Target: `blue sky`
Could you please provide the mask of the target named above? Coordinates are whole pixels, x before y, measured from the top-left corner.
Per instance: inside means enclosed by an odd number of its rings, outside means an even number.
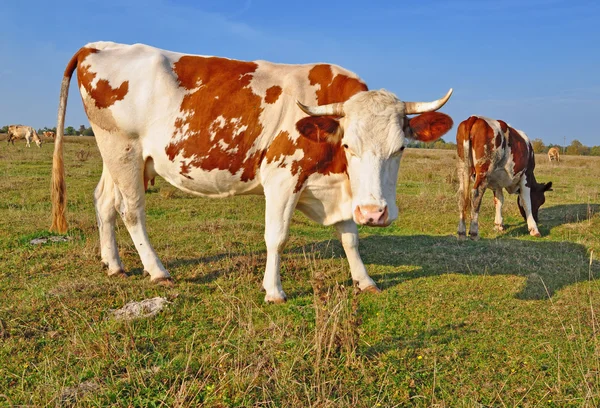
[[[1,0],[0,7],[3,28],[0,32],[0,126],[12,123],[29,124],[37,128],[55,126],[59,91],[62,73],[70,57],[85,43],[102,40],[130,43],[140,42],[175,51],[248,60],[259,59],[288,63],[331,62],[354,71],[366,81],[371,89],[387,88],[403,100],[428,100],[440,97],[452,86],[454,95],[442,110],[452,116],[456,124],[473,114],[502,119],[523,130],[533,139],[540,138],[546,143],[561,144],[577,139],[587,146],[600,145],[600,132],[594,124],[600,113],[600,3],[596,0],[550,0],[362,1],[170,0]],[[67,114],[67,125],[88,124],[73,80]],[[456,126],[444,139],[454,142]]]

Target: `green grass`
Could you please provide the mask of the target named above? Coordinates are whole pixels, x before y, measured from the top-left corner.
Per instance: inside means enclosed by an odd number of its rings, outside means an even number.
[[[129,279],[109,279],[101,268],[92,193],[101,174],[101,159],[92,140],[80,138],[66,143],[66,163],[71,241],[32,246],[30,239],[46,236],[50,220],[49,191],[52,143],[29,149],[22,143],[0,149],[0,406],[269,406],[320,407],[461,406],[592,407],[600,405],[600,344],[598,339],[599,271],[600,233],[599,198],[600,158],[562,156],[560,165],[549,165],[543,156],[538,156],[537,180],[555,184],[540,212],[542,239],[531,238],[516,206],[516,196],[506,195],[505,212],[506,233],[493,232],[493,195],[487,191],[480,219],[481,241],[458,242],[455,236],[458,217],[454,151],[407,149],[401,168],[397,197],[401,212],[397,222],[387,229],[361,228],[361,253],[371,275],[384,291],[379,295],[356,294],[351,285],[349,269],[332,229],[318,226],[296,213],[282,268],[282,282],[290,301],[283,305],[265,305],[260,288],[266,255],[263,240],[264,198],[242,197],[221,200],[192,197],[159,180],[147,194],[148,232],[158,254],[177,281],[175,288],[156,287],[142,277],[141,263],[123,225],[119,222],[117,232],[121,255],[130,275]],[[110,310],[153,296],[165,296],[172,303],[153,319],[126,322],[110,319]],[[81,150],[92,152],[87,160],[79,160]]]

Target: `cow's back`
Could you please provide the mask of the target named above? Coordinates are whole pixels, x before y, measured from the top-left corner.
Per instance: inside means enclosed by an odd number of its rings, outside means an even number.
[[[284,136],[293,144],[300,137],[295,124],[304,115],[295,105],[295,99],[311,104],[323,104],[345,101],[357,92],[367,89],[365,84],[352,73],[334,65],[324,64],[300,65],[275,64],[262,61],[239,61],[218,57],[181,54],[138,44],[132,46],[104,42],[89,44],[80,50],[77,60],[77,77],[86,112],[93,126],[102,130],[106,138],[117,137],[128,137],[141,143],[145,158],[152,158],[155,171],[178,187],[188,191],[209,195],[225,195],[260,191],[258,173],[268,149],[276,138]]]

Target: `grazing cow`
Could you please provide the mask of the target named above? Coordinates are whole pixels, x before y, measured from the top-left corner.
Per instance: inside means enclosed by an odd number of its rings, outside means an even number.
[[[14,146],[14,141],[20,139],[25,139],[27,147],[30,147],[30,143],[32,139],[33,139],[38,147],[41,147],[42,142],[37,133],[36,130],[29,126],[19,125],[10,125],[8,128],[8,134],[7,143],[12,143]]]
[[[51,131],[44,131],[43,134],[43,136],[50,139],[54,139],[55,137],[55,132]]]
[[[504,229],[501,211],[504,199],[502,189],[506,189],[511,194],[518,194],[517,202],[521,213],[527,223],[531,236],[541,237],[537,225],[539,208],[545,201],[545,191],[551,191],[552,181],[546,184],[537,182],[534,175],[535,160],[532,146],[526,134],[509,126],[505,122],[478,116],[472,116],[460,124],[457,131],[458,173],[460,185],[459,190],[459,204],[460,220],[458,226],[458,237],[463,240],[466,236],[465,214],[471,204],[471,221],[469,233],[471,238],[477,239],[479,235],[478,216],[483,195],[487,187],[493,190],[496,213],[495,218],[495,228],[500,231]],[[471,198],[470,182],[474,181]]]
[[[551,162],[554,160],[558,162],[560,162],[559,149],[555,147],[553,147],[549,149],[548,154],[549,161]]]
[[[354,74],[338,66],[326,64],[300,65],[276,64],[264,61],[251,62],[171,52],[140,44],[130,45],[99,42],[86,45],[73,56],[65,71],[61,88],[53,167],[53,230],[66,232],[63,151],[64,120],[70,78],[76,69],[80,93],[103,160],[103,173],[94,194],[100,235],[101,258],[111,276],[124,274],[115,239],[115,216],[120,214],[152,282],[170,285],[172,280],[150,244],[145,225],[144,190],[157,174],[181,190],[201,196],[224,197],[236,194],[258,194],[266,196],[265,237],[267,257],[263,286],[266,292],[265,301],[277,303],[287,300],[280,281],[280,257],[289,233],[289,226],[295,207],[320,224],[335,226],[347,256],[353,280],[362,291],[378,292],[375,282],[369,277],[358,252],[357,225],[388,226],[399,214],[395,203],[397,176],[406,136],[423,141],[435,141],[452,127],[451,117],[435,111],[445,104],[452,93],[432,102],[402,102],[386,90],[368,91],[365,83]]]

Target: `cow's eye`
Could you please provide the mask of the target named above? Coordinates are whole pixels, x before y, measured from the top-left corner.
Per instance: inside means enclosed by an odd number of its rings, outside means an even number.
[[[347,144],[343,144],[344,149],[348,149],[348,145]]]

